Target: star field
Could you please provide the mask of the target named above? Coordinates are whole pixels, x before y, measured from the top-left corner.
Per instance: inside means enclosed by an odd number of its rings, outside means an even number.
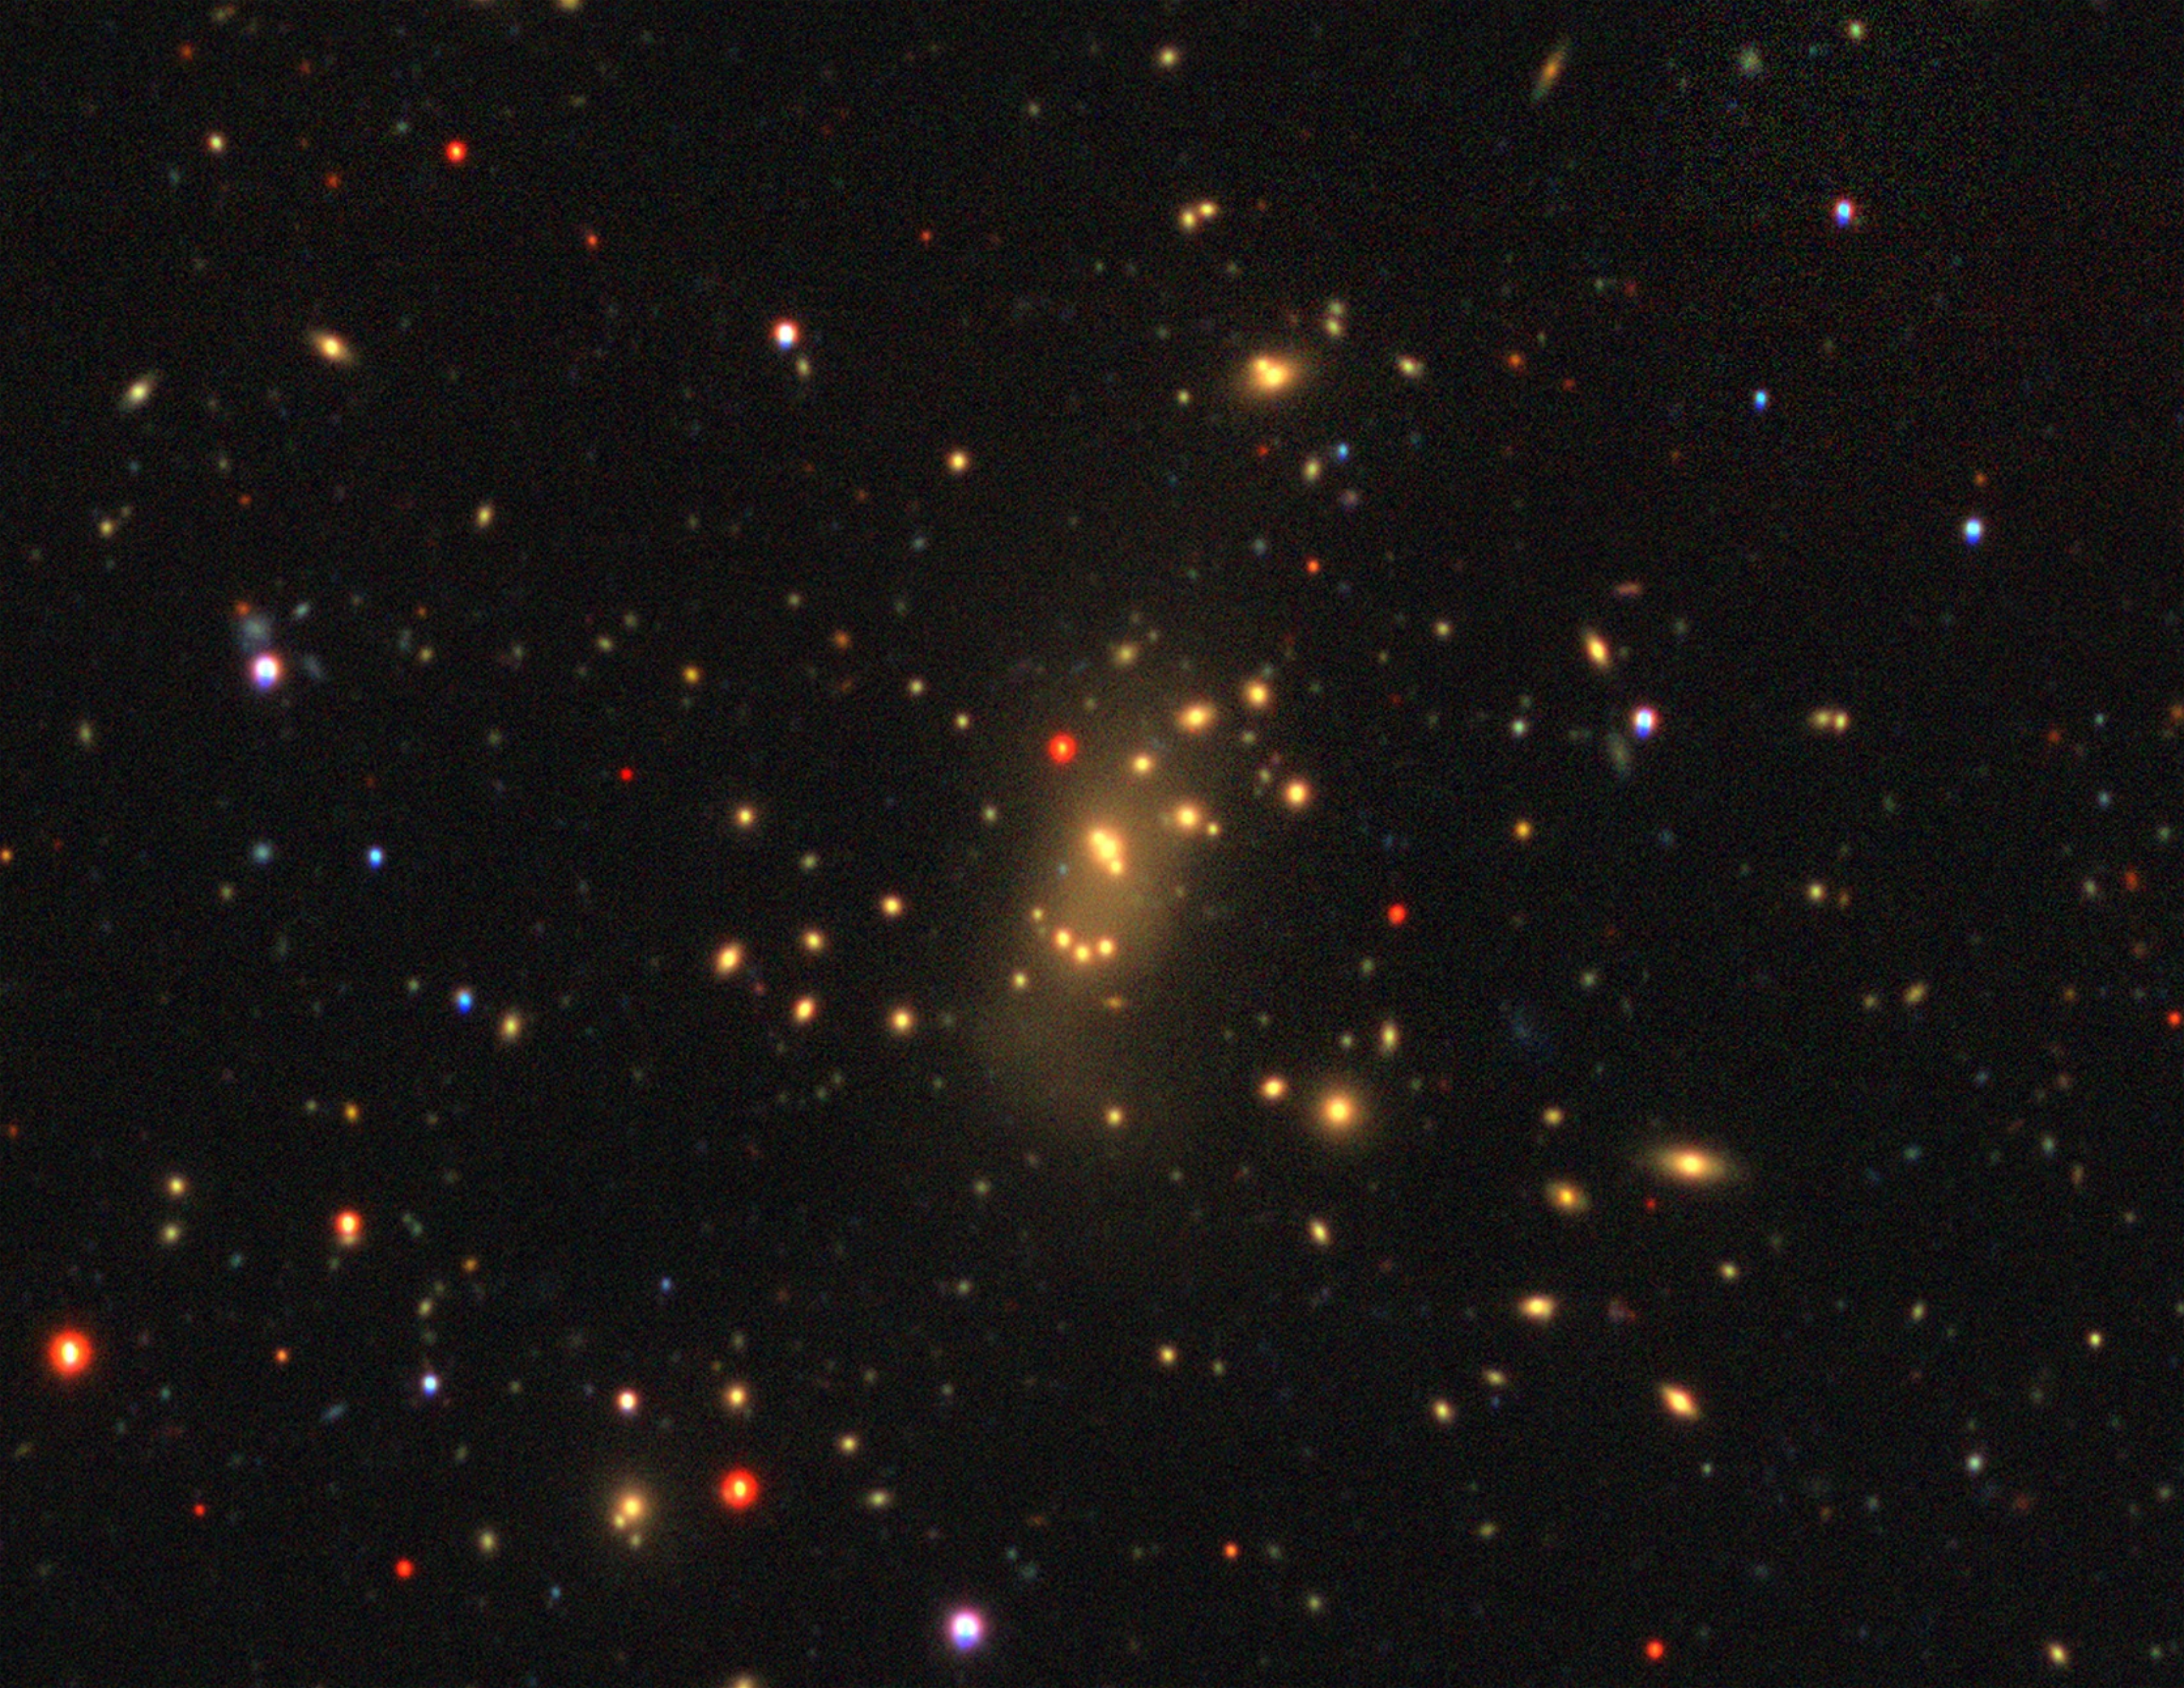
[[[0,847],[0,1150],[14,1317],[1,1634],[25,1680],[737,1685],[2173,1680],[2181,1669],[2176,1383],[2184,1346],[2174,1152],[2180,650],[2170,120],[2109,8],[1823,14],[1750,21],[1235,13],[676,15],[583,0],[486,0],[289,14],[254,4],[39,20],[20,41],[13,654]]]

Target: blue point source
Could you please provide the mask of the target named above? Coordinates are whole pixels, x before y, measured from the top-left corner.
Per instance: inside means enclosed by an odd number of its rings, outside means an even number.
[[[985,1624],[982,1614],[974,1608],[966,1607],[956,1609],[948,1616],[947,1630],[950,1644],[958,1653],[967,1653],[976,1651],[983,1643],[985,1635]]]
[[[1763,387],[1755,390],[1752,395],[1752,407],[1755,411],[1763,413],[1768,408],[1769,402],[1769,394],[1768,389]]]
[[[1984,524],[1982,519],[1975,515],[1967,518],[1963,526],[1963,538],[1966,544],[1975,546],[1981,543],[1984,536]]]

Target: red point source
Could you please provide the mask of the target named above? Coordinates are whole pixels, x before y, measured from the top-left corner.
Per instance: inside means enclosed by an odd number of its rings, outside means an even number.
[[[412,1561],[406,1557],[397,1558],[393,1567],[393,1574],[398,1579],[408,1580],[414,1575],[415,1568]]]
[[[448,140],[445,145],[443,155],[448,164],[451,166],[460,166],[467,160],[468,148],[466,142],[459,136]]]
[[[1665,1657],[1667,1651],[1666,1642],[1658,1637],[1652,1637],[1646,1640],[1642,1647],[1643,1655],[1649,1662],[1658,1663]]]
[[[1406,923],[1408,915],[1407,905],[1401,902],[1389,904],[1386,912],[1386,918],[1390,927],[1400,927]]]
[[[83,1374],[90,1367],[93,1356],[93,1347],[88,1337],[80,1331],[71,1329],[64,1329],[54,1334],[47,1346],[47,1360],[53,1373],[64,1379],[72,1379]]]
[[[755,1505],[760,1495],[760,1485],[755,1474],[745,1468],[738,1468],[728,1472],[721,1483],[720,1492],[723,1502],[732,1512],[746,1512]]]
[[[1074,760],[1078,751],[1078,743],[1072,735],[1066,732],[1057,732],[1047,741],[1047,754],[1050,762],[1058,766],[1067,766]]]

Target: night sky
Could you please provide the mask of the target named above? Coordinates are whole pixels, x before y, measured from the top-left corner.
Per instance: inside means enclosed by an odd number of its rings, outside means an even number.
[[[22,1684],[1027,1685],[2156,1682],[2184,1677],[2184,729],[2175,47],[2131,43],[2103,7],[1633,8],[671,8],[586,0],[283,6],[42,6],[14,33],[5,184],[5,761],[0,761],[0,1268],[7,1290],[0,1674]]]

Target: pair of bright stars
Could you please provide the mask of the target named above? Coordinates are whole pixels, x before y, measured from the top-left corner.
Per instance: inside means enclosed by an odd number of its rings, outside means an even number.
[[[96,1350],[88,1334],[74,1327],[65,1327],[53,1333],[47,1345],[47,1361],[52,1373],[62,1380],[73,1380],[88,1373],[94,1361]],[[981,1650],[987,1638],[987,1619],[977,1607],[967,1605],[955,1607],[946,1615],[945,1631],[950,1646],[959,1654],[968,1655]],[[742,1513],[754,1508],[761,1496],[761,1485],[755,1474],[744,1467],[732,1469],[721,1481],[720,1498],[731,1511]],[[410,1575],[407,1559],[398,1563],[397,1576]]]

